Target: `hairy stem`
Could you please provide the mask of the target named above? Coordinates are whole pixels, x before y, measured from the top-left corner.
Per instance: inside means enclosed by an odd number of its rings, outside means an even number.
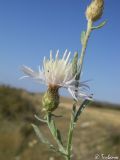
[[[68,157],[67,155],[67,160],[70,160],[71,158],[72,145],[73,131],[73,127],[74,129],[73,124],[73,117],[71,114],[71,118],[70,125],[68,134],[67,147],[67,153]]]
[[[81,75],[81,72],[83,64],[84,57],[87,45],[88,40],[91,32],[92,31],[92,27],[93,23],[90,19],[87,24],[87,30],[85,34],[84,42],[83,43],[80,57],[80,62],[79,60],[80,66],[80,70],[79,75]]]
[[[87,30],[85,34],[84,41],[82,45],[82,48],[80,58],[79,64],[80,64],[79,78],[80,78],[82,67],[85,53],[89,37],[92,30],[92,28],[93,22],[89,20],[87,24]],[[68,135],[67,146],[67,153],[68,157],[67,155],[66,160],[71,160],[71,156],[72,146],[72,140],[73,136],[74,124],[73,115],[71,115],[71,119],[70,124]],[[76,101],[74,104],[76,108]]]

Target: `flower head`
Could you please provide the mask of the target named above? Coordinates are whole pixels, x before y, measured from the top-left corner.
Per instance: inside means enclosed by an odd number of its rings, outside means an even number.
[[[77,80],[78,85],[77,89],[75,86],[76,82],[75,75],[73,75],[72,64],[72,63],[70,60],[70,52],[67,51],[67,49],[64,53],[62,58],[60,60],[59,56],[59,52],[58,50],[54,59],[52,55],[52,50],[50,53],[50,58],[48,59],[44,58],[43,63],[43,65],[42,70],[39,66],[39,70],[38,72],[34,71],[30,68],[26,66],[22,66],[22,71],[27,75],[22,77],[22,78],[26,77],[30,77],[37,80],[42,83],[48,86],[48,89],[46,93],[43,98],[43,105],[47,108],[46,110],[54,110],[54,108],[56,108],[59,103],[59,98],[58,89],[61,87],[66,88],[70,93],[73,97],[76,100],[81,97],[87,97],[86,94],[82,93],[82,90],[87,87],[87,85],[83,83],[79,83]],[[78,94],[77,95],[76,97],[76,90]],[[53,102],[54,100],[54,104]],[[50,108],[51,105],[51,109]]]
[[[99,20],[102,15],[104,6],[104,0],[92,0],[91,4],[88,6],[86,12],[86,16],[87,20],[89,20],[93,21],[93,22],[98,20],[98,18]]]
[[[70,55],[70,51],[67,55],[67,50],[66,50],[61,60],[60,58],[59,60],[58,55],[59,51],[57,51],[55,59],[53,59],[52,54],[52,50],[50,53],[50,59],[47,59],[44,57],[42,70],[39,65],[39,71],[37,72],[34,71],[30,68],[26,66],[22,66],[22,70],[27,76],[24,77],[31,77],[44,83],[49,86],[49,85],[56,86],[60,86],[58,87],[66,85],[71,79],[72,81],[73,76],[72,75],[72,65],[69,59]]]

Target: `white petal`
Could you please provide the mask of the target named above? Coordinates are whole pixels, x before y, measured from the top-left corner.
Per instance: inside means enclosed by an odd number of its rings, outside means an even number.
[[[62,60],[64,60],[66,56],[67,52],[67,49],[66,49],[63,55]]]
[[[58,60],[59,50],[57,50],[56,56],[56,60]]]
[[[39,72],[41,72],[40,65],[39,66]]]
[[[77,97],[75,96],[75,92],[69,88],[68,89],[69,92],[75,100],[78,101]]]
[[[31,77],[35,77],[36,76],[36,72],[35,72],[30,68],[26,66],[22,66],[22,68],[21,68],[24,73]]]
[[[32,69],[26,66],[22,66],[22,70],[27,76],[28,77],[32,77],[30,78],[36,79],[40,81],[45,81],[45,77],[43,72],[40,71],[38,72],[33,71]],[[24,77],[25,79],[25,76]]]
[[[67,65],[71,52],[69,52],[66,58],[65,62]]]
[[[52,61],[52,50],[50,50],[50,61]]]
[[[18,79],[20,80],[28,77],[30,76],[23,76]]]

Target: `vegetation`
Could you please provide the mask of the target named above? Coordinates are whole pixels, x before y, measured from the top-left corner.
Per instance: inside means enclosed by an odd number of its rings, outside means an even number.
[[[34,114],[42,116],[43,114],[41,111],[41,94],[29,93],[21,89],[18,89],[7,86],[0,86],[0,160],[42,160],[40,159],[47,160],[62,160],[59,155],[55,155],[52,151],[50,152],[46,145],[39,142],[31,126],[33,122],[40,126],[46,135],[51,139],[52,143],[55,143],[44,123],[39,122],[34,118]],[[94,160],[96,154],[108,156],[108,155],[115,156],[120,158],[120,118],[119,120],[120,110],[118,109],[116,110],[113,105],[103,104],[97,102],[92,104],[92,105],[87,107],[84,112],[81,116],[75,130],[74,135],[73,143],[74,147],[74,155],[73,160]],[[63,97],[61,100],[61,104],[55,112],[55,114],[59,115],[63,115],[63,117],[56,118],[56,122],[58,127],[62,129],[62,134],[64,141],[66,138],[65,134],[68,129],[68,123],[70,118],[71,100]]]

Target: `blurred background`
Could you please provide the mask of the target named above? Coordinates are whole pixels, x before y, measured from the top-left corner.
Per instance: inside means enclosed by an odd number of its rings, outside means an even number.
[[[47,160],[61,159],[60,155],[56,155],[45,146],[39,142],[30,124],[33,123],[39,124],[44,133],[52,139],[50,134],[45,125],[35,120],[34,115],[36,113],[42,116],[41,109],[41,97],[46,88],[43,86],[29,79],[19,80],[19,79],[23,74],[20,68],[24,64],[38,71],[38,66],[42,65],[43,57],[49,57],[50,50],[53,50],[53,55],[55,55],[58,48],[60,52],[60,58],[67,48],[71,53],[71,59],[75,51],[80,52],[81,49],[80,38],[81,31],[85,30],[87,21],[84,14],[87,6],[91,0],[50,0],[52,1],[46,0],[10,0],[1,0],[0,3],[0,160],[38,160],[42,159]],[[90,87],[90,93],[93,93],[94,103],[88,107],[82,115],[77,125],[73,142],[73,147],[74,159],[94,160],[96,154],[102,154],[120,157],[120,97],[119,99],[120,91],[120,76],[119,72],[120,64],[119,62],[120,58],[119,50],[120,52],[119,38],[120,34],[119,30],[120,26],[119,17],[120,15],[119,10],[120,2],[105,0],[105,7],[103,17],[94,25],[98,25],[102,21],[107,20],[107,24],[101,29],[93,31],[90,38],[86,52],[82,76],[82,81],[89,80],[88,84]],[[55,114],[63,114],[64,116],[60,121],[56,118],[56,123],[63,133],[63,138],[65,142],[72,103],[71,98],[64,90],[60,90],[60,94],[65,97],[61,97],[61,105]]]

